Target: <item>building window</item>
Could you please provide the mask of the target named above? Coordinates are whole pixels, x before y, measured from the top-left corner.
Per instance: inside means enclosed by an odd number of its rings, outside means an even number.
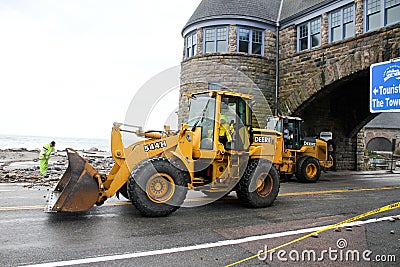
[[[209,83],[208,88],[210,90],[221,90],[221,85],[218,83]]]
[[[380,0],[367,0],[367,30],[372,30],[380,27],[381,7],[381,5]]]
[[[311,42],[311,48],[319,46],[321,42],[321,20],[319,19],[317,19],[310,22],[310,26]]]
[[[386,0],[385,3],[385,25],[388,25],[393,24],[400,21],[400,0]]]
[[[367,2],[366,8],[367,8],[366,16],[367,16],[366,22],[367,27],[367,31],[373,30],[384,26],[396,23],[400,21],[400,0],[366,0]]]
[[[330,41],[333,42],[354,36],[355,26],[355,22],[354,15],[355,13],[354,8],[354,4],[335,11],[330,14]]]
[[[301,25],[299,28],[299,51],[301,51],[307,49],[308,49],[308,24],[304,24],[306,25]]]
[[[298,51],[300,51],[320,46],[321,42],[321,18],[317,18],[317,19],[312,20],[302,24],[298,26]]]
[[[196,55],[197,45],[197,32],[190,34],[186,37],[186,52],[185,57],[188,58]]]
[[[264,38],[263,31],[259,30],[243,28],[239,28],[239,31],[238,36],[239,34],[238,43],[238,52],[242,52],[252,54],[256,54],[263,55],[263,40]]]
[[[215,28],[211,28],[205,29],[205,38],[204,53],[225,52],[227,52],[228,45],[228,34],[227,27],[217,27]]]

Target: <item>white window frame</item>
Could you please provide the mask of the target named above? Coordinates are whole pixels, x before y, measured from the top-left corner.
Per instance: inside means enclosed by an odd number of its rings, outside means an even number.
[[[329,13],[329,42],[334,42],[342,40],[348,38],[354,37],[355,33],[355,12],[356,12],[354,3],[351,5],[344,6]],[[345,22],[344,19],[344,12],[347,8],[351,8],[352,10],[353,17],[351,22]],[[353,34],[350,36],[345,37],[345,25],[349,24],[349,23],[353,24]],[[340,22],[338,26],[333,26],[332,15],[337,12],[340,12]],[[333,40],[333,35],[332,30],[335,28],[339,28],[341,34],[340,39],[336,40]]]
[[[197,55],[197,31],[194,32],[190,33],[186,36],[185,41],[185,58],[189,58]]]
[[[208,84],[208,89],[211,90],[221,90],[221,86],[220,84],[215,82],[212,82]]]
[[[254,28],[244,27],[238,27],[237,30],[237,52],[244,53],[259,55],[264,56],[264,45],[265,33],[263,30]],[[241,43],[240,36],[240,30],[247,30],[249,31],[248,50],[247,52],[239,51],[240,47],[240,41]],[[261,43],[257,43],[260,44],[261,44],[261,53],[253,53],[253,33],[255,33],[256,32],[261,32]]]
[[[399,7],[400,5],[400,1],[395,1],[398,2],[393,5],[394,6],[387,7],[386,5],[386,1],[384,1],[385,6],[384,17],[384,25],[386,26],[398,23],[399,21],[400,23],[400,18],[396,21],[391,23],[387,23],[387,19],[388,15],[387,14],[389,9],[391,9],[395,7]]]
[[[387,23],[387,14],[389,9],[400,6],[400,1],[399,1],[392,6],[388,7],[386,5],[387,0],[365,0],[365,31],[367,32],[371,31],[390,25],[400,22],[400,18],[396,21],[395,22]],[[372,28],[369,27],[370,16],[375,15],[379,13],[379,26]],[[379,1],[378,7],[380,9],[369,14],[368,11],[369,11],[368,4],[372,2],[370,1]]]
[[[321,27],[322,18],[319,16],[297,26],[297,51],[299,52],[310,49],[320,46],[322,42]],[[319,31],[314,33],[311,32],[311,23],[318,21],[319,21]],[[316,35],[319,35],[319,44],[315,46],[312,46],[312,37]],[[302,36],[304,37],[300,38],[301,34],[301,28],[306,25],[307,32],[307,36]],[[301,44],[300,40],[307,38],[307,48],[301,49]]]
[[[203,41],[203,54],[215,53],[219,53],[228,52],[229,38],[229,33],[228,26],[217,26],[219,27],[206,28],[204,29],[203,36],[204,36]],[[223,51],[219,51],[218,48],[218,43],[222,41],[225,41],[226,43],[226,49]],[[218,29],[225,29],[225,39],[218,39]],[[212,41],[208,41],[206,35],[209,30],[214,31],[214,37]],[[207,42],[214,42],[214,44],[213,51],[210,52],[209,50],[207,53],[206,48]]]

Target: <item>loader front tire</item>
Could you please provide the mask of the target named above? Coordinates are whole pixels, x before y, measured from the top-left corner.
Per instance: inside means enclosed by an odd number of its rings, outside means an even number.
[[[155,157],[143,161],[132,171],[128,181],[128,187],[127,187],[130,199],[133,205],[139,210],[142,215],[150,217],[160,217],[169,215],[180,207],[186,197],[187,189],[187,185],[186,176],[184,172],[180,170],[170,163],[168,159],[161,157]]]
[[[239,199],[247,205],[257,208],[267,207],[272,205],[276,198],[279,192],[280,184],[280,178],[278,172],[271,162],[266,160],[261,160],[256,159],[254,160],[250,160],[246,169],[243,176],[239,182],[238,187],[237,194]]]
[[[318,181],[320,177],[321,173],[321,167],[318,160],[313,157],[307,156],[299,159],[297,163],[296,170],[296,177],[299,182],[309,183],[313,183]]]

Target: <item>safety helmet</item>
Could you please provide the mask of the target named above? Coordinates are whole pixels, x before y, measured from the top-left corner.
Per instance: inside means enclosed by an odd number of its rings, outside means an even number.
[[[225,120],[223,121],[228,122],[228,119],[226,115],[222,114],[221,113],[220,120]]]

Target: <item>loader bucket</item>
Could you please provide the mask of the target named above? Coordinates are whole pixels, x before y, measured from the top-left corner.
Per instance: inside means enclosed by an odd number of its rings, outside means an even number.
[[[84,160],[75,150],[69,148],[67,149],[68,161],[68,166],[66,171],[52,193],[50,193],[48,197],[48,202],[45,208],[44,212],[74,212],[85,211],[91,208],[97,201],[99,194],[99,190],[98,183],[94,177],[98,175],[97,171]]]

